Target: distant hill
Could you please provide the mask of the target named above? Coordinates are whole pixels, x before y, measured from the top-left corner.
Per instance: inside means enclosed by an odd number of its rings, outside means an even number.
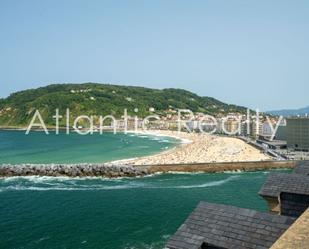
[[[273,111],[269,111],[266,113],[269,113],[273,115],[282,116],[286,117],[289,116],[305,115],[308,114],[309,116],[309,105],[308,107],[297,109],[286,109]]]
[[[138,117],[144,117],[149,114],[149,108],[153,107],[157,113],[164,112],[170,108],[179,109],[189,109],[195,112],[201,112],[209,114],[221,113],[238,112],[245,113],[246,108],[234,105],[227,104],[210,97],[202,97],[188,91],[180,89],[153,89],[141,87],[91,83],[86,83],[82,84],[55,84],[44,87],[17,92],[4,99],[0,99],[0,126],[21,126],[29,123],[36,109],[40,110],[45,122],[49,125],[54,125],[54,120],[52,117],[55,113],[55,109],[59,108],[60,114],[65,116],[65,109],[70,107],[71,115],[75,118],[79,115],[113,115],[120,118],[123,113],[124,108],[127,108],[129,114],[134,114],[134,108],[138,108]],[[60,124],[65,125],[65,120],[63,117]]]

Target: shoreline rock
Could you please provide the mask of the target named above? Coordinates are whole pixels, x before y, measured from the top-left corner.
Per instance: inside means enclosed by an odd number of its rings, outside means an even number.
[[[135,165],[137,166],[129,165],[103,164],[91,164],[87,163],[79,164],[19,164],[15,165],[11,164],[0,164],[0,178],[4,177],[27,176],[44,176],[59,177],[63,176],[70,177],[105,177],[109,178],[126,177],[135,177],[151,175],[159,173],[170,173],[172,172],[177,173],[181,172],[192,173],[192,172],[199,173],[239,172],[278,169],[290,169],[294,168],[298,161],[273,161],[237,162],[205,163],[179,164]]]
[[[140,176],[147,175],[148,173],[147,169],[143,168],[135,167],[127,165],[120,165],[92,164],[85,163],[83,164],[15,164],[0,164],[0,177],[25,176],[52,176],[57,177],[57,176],[80,177],[91,177],[100,176],[112,178],[119,177],[125,177]]]

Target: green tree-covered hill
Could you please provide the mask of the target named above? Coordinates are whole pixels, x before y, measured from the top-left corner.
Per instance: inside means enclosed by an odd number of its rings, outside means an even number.
[[[202,112],[208,114],[213,114],[235,112],[240,112],[245,113],[246,109],[235,105],[230,105],[210,97],[202,97],[188,91],[180,89],[153,89],[141,87],[90,83],[82,84],[54,84],[43,87],[17,92],[4,99],[0,99],[0,126],[23,126],[29,123],[36,109],[38,109],[42,115],[46,124],[53,126],[56,122],[52,117],[55,113],[55,109],[58,108],[61,115],[65,115],[66,108],[70,108],[71,116],[75,118],[79,115],[113,115],[120,118],[125,108],[127,108],[129,114],[135,114],[133,109],[138,108],[137,116],[142,117],[149,115],[149,108],[154,108],[156,113],[164,113],[169,109],[189,109],[195,112]],[[65,119],[63,118],[60,124],[64,125]]]

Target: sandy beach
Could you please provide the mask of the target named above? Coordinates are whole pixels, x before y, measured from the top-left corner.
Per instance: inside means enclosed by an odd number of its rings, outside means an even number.
[[[123,164],[140,165],[163,164],[193,163],[216,162],[231,162],[254,161],[258,161],[271,160],[272,158],[264,153],[241,140],[236,138],[205,134],[190,133],[174,131],[154,131],[144,132],[144,133],[153,135],[174,137],[182,140],[182,143],[177,147],[155,155],[132,159],[117,161],[117,163]]]

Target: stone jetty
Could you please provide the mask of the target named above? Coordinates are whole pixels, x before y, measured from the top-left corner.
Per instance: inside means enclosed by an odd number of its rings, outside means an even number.
[[[138,167],[128,166],[121,165],[121,166],[116,165],[100,164],[90,164],[86,163],[84,164],[20,164],[16,165],[10,164],[4,164],[0,165],[0,177],[21,176],[30,176],[34,175],[43,176],[54,176],[83,177],[93,177],[97,176],[108,177],[123,177],[142,176],[148,174],[147,169]]]
[[[179,172],[201,172],[210,173],[230,171],[251,171],[260,170],[281,169],[294,168],[298,163],[298,161],[273,161],[241,162],[206,163],[179,164],[135,165],[123,165],[114,163],[94,164],[89,163],[77,164],[19,164],[15,165],[11,164],[0,164],[0,177],[21,176],[31,176],[35,175],[42,176],[54,176],[83,177],[94,177],[98,176],[107,177],[128,177],[141,176],[158,173]]]

